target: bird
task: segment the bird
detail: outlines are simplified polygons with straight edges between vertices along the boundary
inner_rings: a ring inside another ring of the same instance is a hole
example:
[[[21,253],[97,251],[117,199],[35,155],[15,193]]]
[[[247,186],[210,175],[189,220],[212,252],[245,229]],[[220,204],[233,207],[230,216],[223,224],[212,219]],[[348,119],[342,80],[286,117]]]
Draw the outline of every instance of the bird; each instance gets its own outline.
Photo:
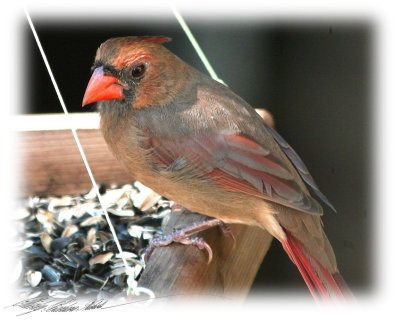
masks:
[[[96,102],[100,115],[100,129],[108,146],[122,166],[139,181],[161,195],[191,211],[199,213],[224,223],[236,223],[260,227],[277,239],[298,269],[313,298],[326,300],[346,297],[348,288],[340,274],[333,249],[323,229],[322,221],[323,209],[316,197],[335,211],[334,207],[320,190],[301,158],[276,130],[266,123],[248,103],[223,84],[210,78],[185,62],[165,47],[165,43],[172,39],[164,36],[129,36],[108,39],[99,46],[96,53],[91,76],[82,101],[82,107]]]

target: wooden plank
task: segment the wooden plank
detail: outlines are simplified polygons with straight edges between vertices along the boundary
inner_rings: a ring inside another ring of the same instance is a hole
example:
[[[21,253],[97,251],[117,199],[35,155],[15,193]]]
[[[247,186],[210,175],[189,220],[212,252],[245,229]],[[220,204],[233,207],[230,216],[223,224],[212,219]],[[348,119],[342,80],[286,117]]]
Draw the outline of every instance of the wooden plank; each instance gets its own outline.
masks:
[[[211,247],[213,252],[213,260],[207,265],[208,255],[206,251],[193,246],[178,244],[172,244],[166,247],[156,248],[150,258],[147,266],[139,281],[139,286],[150,288],[157,297],[198,294],[207,295],[218,295],[230,298],[241,299],[245,298],[253,282],[260,265],[272,242],[272,236],[263,229],[242,225],[229,225],[236,240],[235,242],[231,237],[224,236],[216,226],[199,234]],[[193,213],[173,213],[169,220],[164,224],[163,229],[164,234],[169,234],[172,230],[205,220],[206,217]]]
[[[18,133],[18,139],[19,145],[18,152],[22,167],[18,190],[20,196],[33,195],[64,194],[84,192],[91,188],[91,183],[81,157],[70,130],[46,130],[42,131],[23,131]],[[108,149],[99,129],[78,129],[77,132],[96,181],[108,184],[115,183],[123,184],[130,183],[135,179],[126,172]]]

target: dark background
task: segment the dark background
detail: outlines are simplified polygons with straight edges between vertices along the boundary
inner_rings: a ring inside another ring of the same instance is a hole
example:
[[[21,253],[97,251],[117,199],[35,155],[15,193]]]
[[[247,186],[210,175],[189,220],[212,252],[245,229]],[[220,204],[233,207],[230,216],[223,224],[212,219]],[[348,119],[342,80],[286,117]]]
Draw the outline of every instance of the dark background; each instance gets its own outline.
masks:
[[[370,151],[371,75],[372,27],[366,22],[320,22],[291,24],[284,22],[241,21],[225,20],[222,24],[212,20],[202,21],[188,18],[187,21],[218,75],[228,84],[230,88],[254,106],[267,108],[274,116],[278,130],[300,155],[312,173],[320,188],[335,206],[338,213],[325,209],[324,223],[326,232],[335,250],[341,273],[353,290],[370,290],[373,285],[373,254],[370,249],[375,237],[369,223],[372,216],[369,190],[370,178]],[[180,27],[173,17],[165,19],[149,19],[142,21],[135,19],[111,21],[103,19],[83,21],[61,20],[53,21],[32,16],[34,23],[69,112],[86,112],[79,107],[90,75],[90,69],[97,47],[109,37],[132,35],[165,35],[174,39],[165,46],[188,63],[206,73],[200,60]],[[62,110],[29,27],[24,28],[25,57],[24,66],[27,92],[24,113],[58,113]],[[300,290],[306,292],[306,288],[295,267],[290,261],[278,243],[274,242],[260,269],[251,293],[267,290],[271,292]]]

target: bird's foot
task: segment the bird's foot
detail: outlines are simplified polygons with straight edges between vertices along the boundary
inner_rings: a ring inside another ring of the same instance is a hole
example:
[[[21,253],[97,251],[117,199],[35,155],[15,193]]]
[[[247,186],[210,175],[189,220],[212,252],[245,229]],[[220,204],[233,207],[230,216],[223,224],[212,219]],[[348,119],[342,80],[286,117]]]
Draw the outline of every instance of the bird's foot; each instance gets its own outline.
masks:
[[[215,226],[219,226],[224,235],[232,237],[235,245],[235,238],[229,226],[220,220],[216,219],[212,219],[201,222],[198,222],[181,229],[176,230],[168,235],[162,235],[153,239],[150,243],[146,250],[145,258],[146,262],[148,261],[155,248],[160,247],[166,246],[174,242],[179,243],[186,245],[193,245],[201,250],[206,249],[208,254],[208,265],[212,260],[213,255],[211,247],[208,244],[204,239],[200,237],[196,237],[190,238],[191,235],[208,229]]]
[[[192,245],[196,246],[200,250],[206,249],[208,253],[208,265],[212,260],[212,256],[213,256],[211,247],[207,243],[203,238],[199,237],[195,237],[191,238],[188,234],[184,233],[186,228],[178,230],[166,235],[161,235],[155,238],[153,238],[149,245],[146,249],[145,258],[146,264],[149,259],[155,248],[167,246],[174,242],[179,243],[186,245]]]

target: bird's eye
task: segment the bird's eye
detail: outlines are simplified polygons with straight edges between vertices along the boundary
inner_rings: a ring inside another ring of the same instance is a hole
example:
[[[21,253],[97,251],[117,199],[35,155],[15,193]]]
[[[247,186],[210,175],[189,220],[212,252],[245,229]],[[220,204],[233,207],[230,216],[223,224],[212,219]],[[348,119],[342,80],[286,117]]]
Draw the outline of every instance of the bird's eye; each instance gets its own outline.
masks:
[[[133,67],[133,68],[131,72],[133,78],[136,79],[141,78],[144,74],[146,68],[144,64],[140,64]]]

